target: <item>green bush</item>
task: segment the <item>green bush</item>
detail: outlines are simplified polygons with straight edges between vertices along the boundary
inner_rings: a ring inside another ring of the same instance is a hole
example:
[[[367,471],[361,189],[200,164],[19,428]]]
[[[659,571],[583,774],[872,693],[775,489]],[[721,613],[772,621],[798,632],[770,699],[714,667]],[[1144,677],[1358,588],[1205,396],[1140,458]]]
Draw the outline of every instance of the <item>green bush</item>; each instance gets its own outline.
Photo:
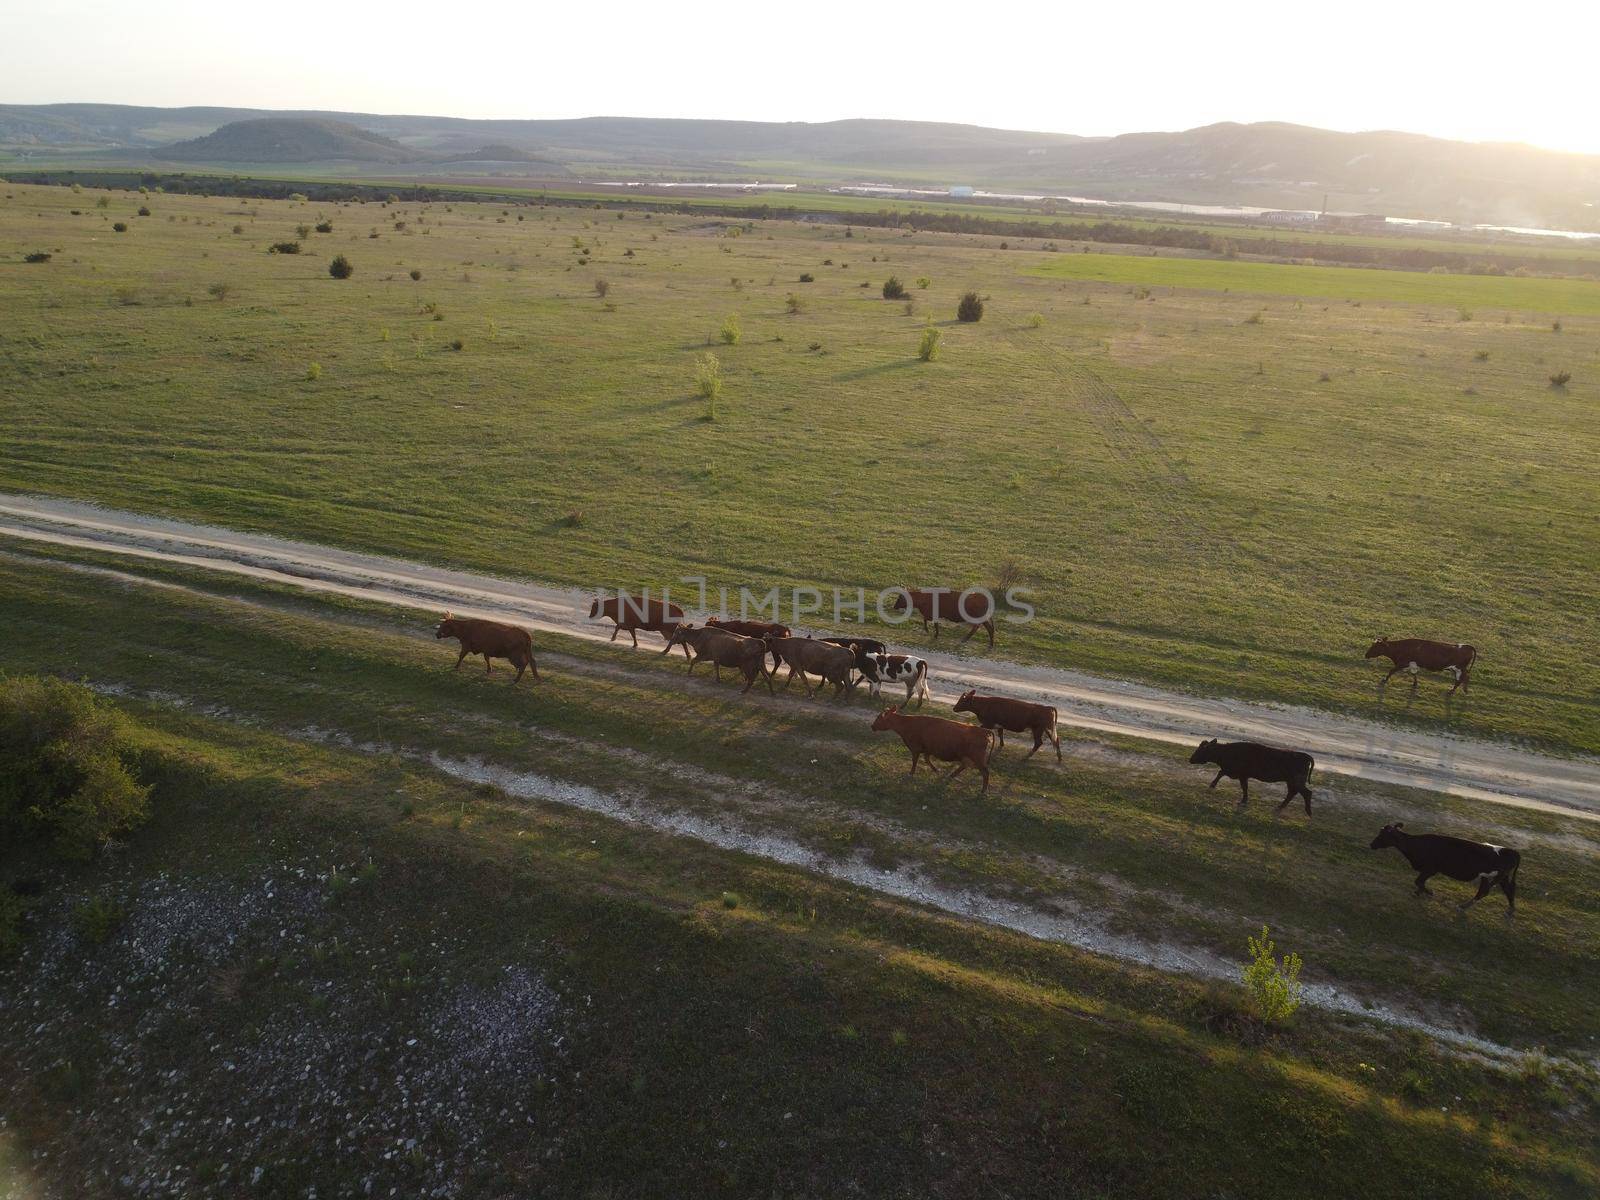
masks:
[[[917,355],[921,361],[928,362],[934,361],[938,356],[941,348],[942,334],[938,328],[930,325],[923,332]]]
[[[414,281],[419,281],[422,277],[422,273],[420,269],[412,269],[409,273],[409,277]]]
[[[118,221],[114,223],[112,227],[115,233],[122,233],[126,232],[128,227],[126,223]]]
[[[715,405],[721,391],[722,379],[720,372],[720,362],[714,354],[708,353],[696,360],[695,380],[698,392],[708,403],[707,409],[708,419],[715,420]]]
[[[957,317],[959,321],[969,323],[981,321],[984,311],[984,304],[980,296],[975,292],[967,292],[961,298],[958,304]]]
[[[324,221],[315,225],[315,232],[326,234],[333,232],[333,226],[331,222]]]
[[[901,300],[905,298],[906,290],[902,282],[896,276],[890,276],[882,285],[882,297],[889,300]]]
[[[723,323],[720,332],[721,341],[728,345],[735,345],[739,343],[741,336],[741,327],[737,314],[730,314]]]
[[[1549,376],[1550,385],[1554,388],[1559,389],[1564,389],[1571,380],[1572,376],[1569,371],[1560,371]]]
[[[283,254],[292,255],[300,253],[300,243],[296,242],[280,242],[270,245],[268,254]]]
[[[917,277],[916,284],[919,289],[926,290],[931,284],[931,279],[925,276]]]
[[[0,681],[0,833],[5,841],[38,838],[48,841],[55,852],[66,859],[86,860],[109,839],[137,827],[148,817],[148,789],[135,780],[124,717],[82,686],[51,679],[23,677]]]
[[[346,257],[342,254],[335,257],[329,264],[329,274],[336,279],[347,279],[354,273],[354,267]]]
[[[1256,1016],[1269,1025],[1287,1020],[1299,1006],[1303,987],[1298,981],[1302,964],[1299,955],[1292,953],[1284,956],[1280,964],[1274,957],[1275,947],[1269,936],[1268,928],[1264,924],[1258,937],[1248,937],[1247,944],[1251,960],[1243,969],[1242,978]]]
[[[26,253],[24,261],[27,263],[40,263],[49,262],[52,257],[51,252],[41,251]]]

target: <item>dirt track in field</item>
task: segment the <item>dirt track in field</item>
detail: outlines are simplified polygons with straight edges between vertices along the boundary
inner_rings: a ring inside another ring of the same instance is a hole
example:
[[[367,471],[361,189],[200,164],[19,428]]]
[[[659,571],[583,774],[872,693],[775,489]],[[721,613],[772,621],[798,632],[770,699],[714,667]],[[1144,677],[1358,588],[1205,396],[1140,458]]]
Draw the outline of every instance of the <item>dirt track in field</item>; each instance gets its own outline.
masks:
[[[948,703],[969,686],[1055,704],[1062,725],[1183,745],[1209,737],[1248,739],[1303,748],[1314,754],[1320,771],[1600,820],[1600,761],[1537,754],[1509,745],[1407,729],[1309,709],[1196,696],[1065,670],[925,649],[922,632],[907,633],[907,647],[929,660],[932,699]],[[56,499],[0,494],[0,533],[19,539],[96,550],[222,572],[329,594],[515,621],[537,630],[606,642],[612,627],[588,621],[586,594],[208,526],[194,525]],[[658,649],[660,638],[648,634],[640,649]]]

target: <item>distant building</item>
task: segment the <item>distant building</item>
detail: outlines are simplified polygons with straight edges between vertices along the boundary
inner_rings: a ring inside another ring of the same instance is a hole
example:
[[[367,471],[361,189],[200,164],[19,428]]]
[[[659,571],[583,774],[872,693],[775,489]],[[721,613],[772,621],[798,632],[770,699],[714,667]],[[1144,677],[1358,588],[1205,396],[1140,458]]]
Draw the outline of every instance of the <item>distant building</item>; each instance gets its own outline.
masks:
[[[1278,210],[1259,213],[1256,219],[1269,224],[1310,224],[1318,221],[1318,214],[1309,211],[1291,210]]]
[[[1317,220],[1318,227],[1329,230],[1345,232],[1382,232],[1387,228],[1388,220],[1384,214],[1341,214],[1323,213]]]
[[[970,198],[974,196],[974,187],[965,185],[957,185],[949,187],[949,195],[953,198]]]

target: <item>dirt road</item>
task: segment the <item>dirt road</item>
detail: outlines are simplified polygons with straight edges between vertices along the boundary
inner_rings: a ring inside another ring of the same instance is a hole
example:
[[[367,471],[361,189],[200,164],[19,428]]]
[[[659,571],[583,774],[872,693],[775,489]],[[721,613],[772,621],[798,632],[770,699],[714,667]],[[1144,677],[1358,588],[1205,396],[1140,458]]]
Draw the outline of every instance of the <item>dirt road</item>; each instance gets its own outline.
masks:
[[[1063,725],[1180,744],[1198,742],[1202,737],[1241,738],[1304,748],[1315,754],[1319,770],[1600,820],[1600,761],[1539,755],[1505,744],[1458,738],[1300,708],[1194,696],[1065,670],[927,650],[920,629],[906,634],[905,647],[929,659],[932,698],[948,703],[969,685],[1056,704]],[[605,641],[611,627],[587,620],[587,597],[574,592],[208,526],[194,525],[55,499],[0,494],[0,535],[186,565],[299,587],[304,590],[517,621],[534,629]],[[647,634],[640,648],[659,649],[660,638]]]

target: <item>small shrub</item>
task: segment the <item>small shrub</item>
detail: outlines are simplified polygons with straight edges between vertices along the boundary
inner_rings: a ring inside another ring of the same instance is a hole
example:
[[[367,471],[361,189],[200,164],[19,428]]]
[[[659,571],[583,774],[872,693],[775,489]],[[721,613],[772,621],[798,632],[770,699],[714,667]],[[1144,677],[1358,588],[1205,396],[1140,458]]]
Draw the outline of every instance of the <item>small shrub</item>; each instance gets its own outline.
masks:
[[[147,217],[151,216],[151,210],[145,206],[141,206],[137,211],[137,215],[140,217]]]
[[[305,224],[301,224],[296,227],[296,233],[298,238],[303,241],[309,237],[312,231],[312,226]]]
[[[1560,371],[1549,376],[1550,385],[1554,388],[1559,389],[1564,389],[1571,380],[1572,376],[1569,371]]]
[[[1471,310],[1462,307],[1458,311],[1458,322],[1470,322],[1473,318],[1473,314]]]
[[[819,341],[813,341],[808,344],[808,350],[812,352],[817,352],[822,350],[822,343]]]
[[[267,253],[272,254],[294,255],[300,253],[301,248],[299,242],[280,242],[271,244]]]
[[[798,282],[803,283],[810,283],[814,282],[814,275],[810,273],[801,273]]]
[[[43,251],[37,251],[26,254],[24,261],[28,263],[42,263],[49,262],[52,257],[52,253]]]
[[[959,321],[967,323],[974,323],[980,321],[984,313],[984,302],[976,292],[969,291],[962,296],[958,304],[957,315]]]
[[[122,233],[126,232],[128,227],[125,222],[117,222],[113,224],[112,228],[115,233]]]
[[[1036,329],[1043,327],[1045,320],[1041,313],[1035,312],[1028,317],[1028,327]]]
[[[710,419],[715,419],[714,405],[720,394],[722,386],[722,378],[720,372],[720,362],[714,354],[708,353],[699,357],[696,361],[695,374],[696,388],[701,397],[711,403]]]
[[[584,515],[582,509],[572,509],[567,512],[560,522],[562,526],[570,528],[575,528],[581,525],[584,519]]]
[[[1485,349],[1476,351],[1474,357],[1474,361],[1483,362],[1490,360],[1491,352]]]
[[[110,205],[110,199],[106,196],[100,196],[96,202],[96,207],[99,209],[107,209]]]
[[[354,271],[353,264],[342,254],[335,257],[329,264],[329,273],[333,278],[342,280],[350,278]]]
[[[924,329],[918,349],[918,356],[921,361],[928,362],[936,360],[941,350],[942,331],[936,327],[931,325]]]
[[[103,944],[125,917],[125,910],[117,902],[101,897],[94,897],[79,904],[72,914],[73,925],[80,938],[92,944]]]
[[[740,323],[737,314],[729,314],[722,324],[719,335],[722,342],[727,345],[734,345],[738,344],[742,335]]]
[[[241,235],[244,231],[244,225],[235,223],[230,230],[234,235]]]
[[[1265,310],[1259,310],[1247,317],[1243,323],[1249,325],[1260,325],[1264,324],[1264,314]]]
[[[1242,979],[1257,1017],[1268,1024],[1280,1023],[1287,1020],[1299,1006],[1302,990],[1299,978],[1302,964],[1299,956],[1293,953],[1285,955],[1280,963],[1274,956],[1275,947],[1264,924],[1258,937],[1248,937],[1247,944],[1251,960],[1242,970]]]
[[[327,234],[333,232],[333,226],[331,222],[324,221],[314,226],[317,233]]]
[[[603,299],[607,296],[610,288],[609,282],[602,278],[597,278],[593,284],[593,289],[597,297]]]
[[[1563,328],[1562,322],[1559,320],[1552,321],[1552,332],[1560,334]]]
[[[800,297],[796,294],[791,292],[786,297],[785,303],[788,314],[799,314],[803,309],[803,303]]]
[[[894,276],[890,276],[883,284],[881,289],[883,298],[889,300],[903,300],[906,295],[906,289],[900,280]]]
[[[926,290],[931,284],[931,278],[923,276],[916,279],[916,285],[919,289]]]
[[[218,281],[208,285],[207,293],[220,302],[225,300],[232,291],[232,285],[225,281]]]
[[[10,844],[27,837],[43,837],[62,858],[86,861],[101,844],[140,825],[146,818],[149,789],[135,780],[126,723],[119,713],[84,687],[52,679],[20,677],[0,681],[0,841]]]
[[[322,371],[319,363],[313,361],[308,364],[305,376],[306,381],[315,381],[320,378]]]
[[[449,344],[451,351],[459,352],[464,350],[464,339],[457,338],[452,340]]]
[[[413,268],[409,273],[409,277],[414,281],[420,281],[422,277],[422,272],[418,269]]]

